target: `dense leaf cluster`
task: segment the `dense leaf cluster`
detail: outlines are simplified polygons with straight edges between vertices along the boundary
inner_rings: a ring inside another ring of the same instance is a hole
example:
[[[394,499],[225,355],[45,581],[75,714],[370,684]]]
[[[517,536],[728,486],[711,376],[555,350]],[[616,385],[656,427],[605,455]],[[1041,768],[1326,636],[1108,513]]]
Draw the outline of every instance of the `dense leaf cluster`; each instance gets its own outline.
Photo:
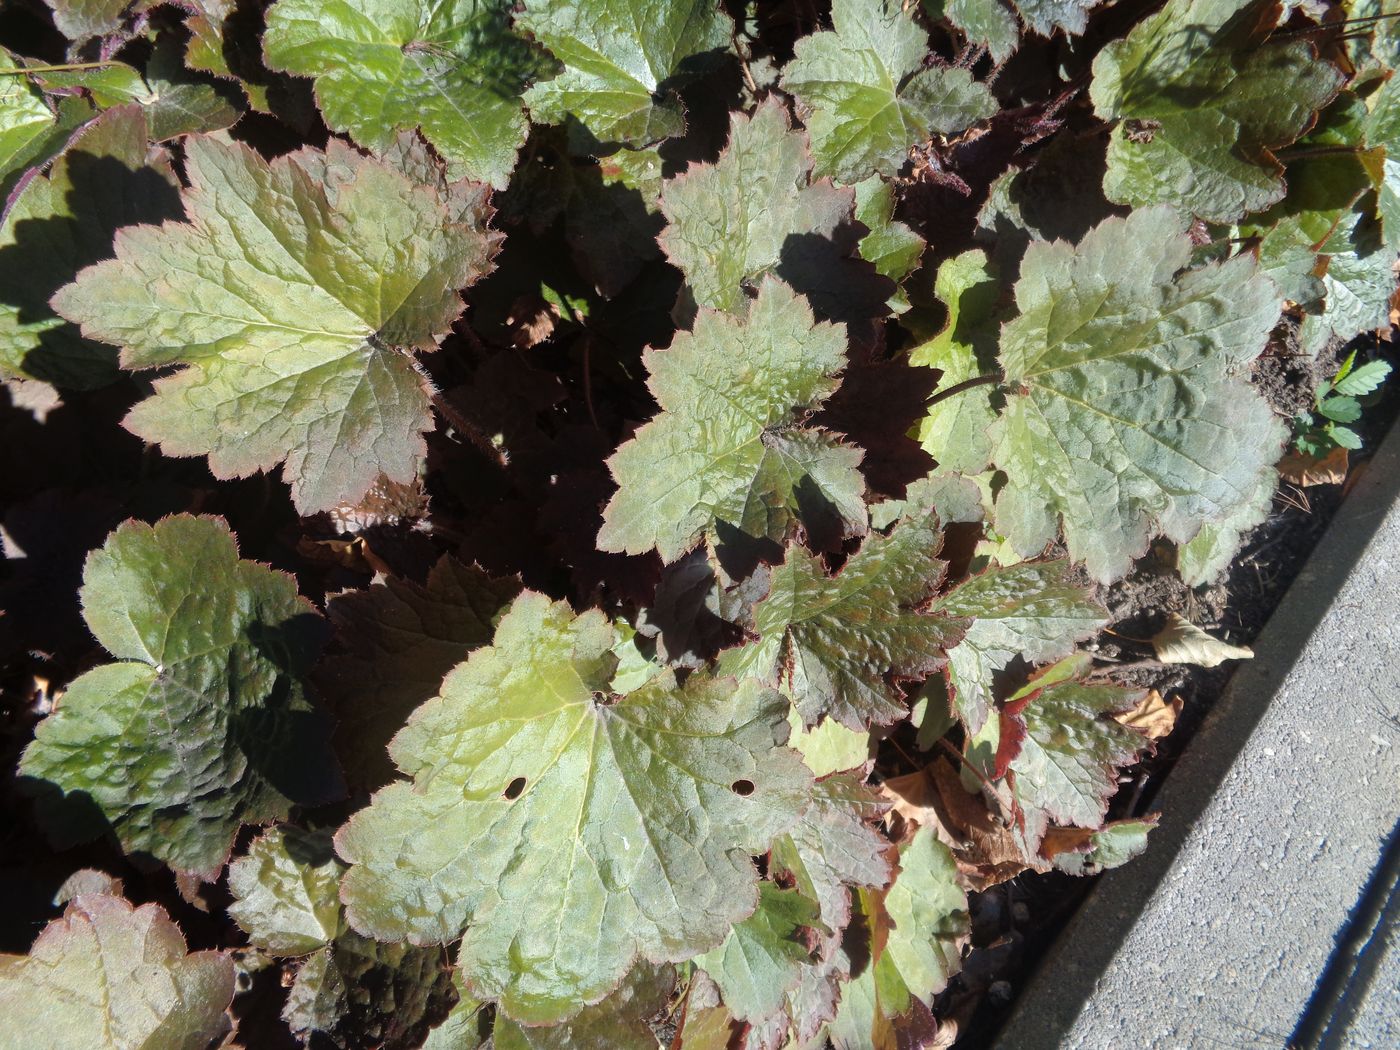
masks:
[[[1143,699],[1075,649],[1108,622],[1099,592],[1164,540],[1192,585],[1217,577],[1269,505],[1289,427],[1251,378],[1270,347],[1307,356],[1388,323],[1400,237],[1400,7],[1392,0],[1327,2],[1004,0],[758,0],[31,0],[0,15],[0,367],[9,403],[0,643],[7,684],[42,693],[13,743],[21,839],[75,873],[59,896],[68,907],[24,954],[0,955],[0,1047],[204,1047],[227,1037],[349,1047],[885,1048],[950,1044],[964,1002],[947,992],[969,944],[969,894],[1029,870],[1093,873],[1143,850],[1151,820],[1107,820],[1120,773],[1153,745],[1130,713]],[[1351,359],[1298,426],[1306,450],[1340,441],[1387,368]],[[170,870],[188,901],[219,886],[193,951],[148,888]]]

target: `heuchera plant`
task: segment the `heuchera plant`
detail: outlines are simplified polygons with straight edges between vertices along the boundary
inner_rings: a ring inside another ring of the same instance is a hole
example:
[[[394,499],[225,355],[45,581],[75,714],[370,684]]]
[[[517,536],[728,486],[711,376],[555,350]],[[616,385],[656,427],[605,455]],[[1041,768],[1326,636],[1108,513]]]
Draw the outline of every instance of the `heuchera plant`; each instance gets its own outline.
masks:
[[[234,1037],[236,970],[282,967],[287,1031],[316,1045],[409,1047],[886,1048],[952,1038],[935,998],[959,969],[969,935],[968,894],[1027,871],[1097,872],[1143,850],[1152,820],[1105,821],[1120,772],[1153,745],[1125,714],[1143,699],[1075,649],[1109,620],[1097,595],[1160,539],[1175,545],[1188,583],[1214,580],[1268,509],[1290,426],[1250,379],[1266,348],[1310,356],[1388,324],[1400,231],[1400,5],[1394,0],[1174,0],[1095,7],[1092,0],[833,0],[829,5],[735,0],[275,0],[36,0],[0,58],[0,368],[14,404],[116,403],[163,492],[90,549],[76,602],[104,657],[86,656],[24,748],[17,775],[34,819],[57,851],[99,838],[193,886],[223,880],[231,900],[223,949],[193,952],[163,908],[128,903],[116,881],[83,871],[28,956],[0,956],[1,1044],[196,1048]],[[1356,442],[1351,423],[1388,369],[1351,358],[1296,431],[1309,449]],[[895,768],[923,777],[922,804],[892,807],[879,782]]]

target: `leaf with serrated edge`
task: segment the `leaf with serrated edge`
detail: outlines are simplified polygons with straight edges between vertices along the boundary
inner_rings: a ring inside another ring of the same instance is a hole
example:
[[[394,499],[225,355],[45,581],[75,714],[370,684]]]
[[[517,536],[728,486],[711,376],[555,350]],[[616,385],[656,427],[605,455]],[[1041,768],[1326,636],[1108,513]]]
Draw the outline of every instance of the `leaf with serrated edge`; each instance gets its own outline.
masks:
[[[940,389],[945,389],[989,371],[979,360],[979,350],[995,346],[997,306],[1001,287],[984,251],[971,250],[942,263],[935,278],[935,293],[948,309],[948,323],[936,337],[910,350],[910,364],[940,369]],[[988,432],[997,415],[990,386],[968,390],[931,407],[919,425],[918,436],[922,446],[938,463],[938,474],[957,472],[973,475],[986,469],[992,451]]]
[[[759,1021],[781,1010],[787,992],[797,987],[803,967],[812,963],[811,950],[803,941],[803,931],[811,928],[823,933],[817,904],[794,889],[781,889],[772,883],[761,883],[759,905],[753,914],[735,926],[721,946],[696,958],[696,965],[709,974],[719,988],[725,1004],[736,1018],[752,1022]]]
[[[1148,845],[1148,835],[1156,827],[1157,817],[1153,815],[1143,819],[1112,822],[1099,829],[1084,834],[1078,829],[1050,829],[1041,848],[1042,855],[1051,860],[1057,869],[1071,875],[1093,875],[1101,871],[1121,866],[1144,852]]]
[[[333,645],[318,669],[317,680],[338,723],[333,737],[352,784],[377,788],[394,777],[386,745],[416,707],[436,695],[445,675],[475,648],[490,641],[495,619],[521,588],[517,580],[494,580],[483,571],[444,554],[422,583],[390,577],[367,588],[335,595],[326,604],[327,615],[337,631]]]
[[[1053,561],[991,567],[960,585],[936,603],[934,609],[950,617],[972,620],[964,638],[948,652],[947,674],[956,709],[971,734],[980,730],[992,706],[993,675],[1019,656],[1033,664],[1066,656],[1076,642],[1093,634],[1108,622],[1107,612],[1094,598],[1092,592],[1068,579],[1069,562]]]
[[[851,215],[854,203],[853,191],[834,188],[828,181],[813,183],[805,133],[791,129],[785,110],[773,99],[759,106],[751,117],[738,113],[731,115],[729,145],[715,163],[696,165],[665,183],[660,206],[669,224],[659,238],[667,257],[683,272],[698,305],[741,314],[749,305],[744,286],[779,267],[787,242],[808,235],[828,237]]]
[[[131,4],[131,0],[44,0],[52,10],[55,26],[72,41],[81,43],[91,38],[111,33],[120,27],[123,13]]]
[[[227,910],[254,945],[277,956],[303,956],[331,942],[340,929],[339,881],[344,868],[335,858],[329,833],[308,833],[288,824],[268,830],[250,845],[247,852],[229,864],[228,885],[234,899]]]
[[[864,483],[856,467],[861,453],[822,431],[793,428],[800,412],[817,408],[838,386],[836,374],[845,364],[845,336],[842,327],[815,320],[806,302],[781,283],[766,278],[745,319],[701,309],[692,331],[678,334],[670,349],[645,352],[650,388],[662,409],[607,461],[619,488],[605,509],[597,546],[604,551],[642,553],[655,547],[667,563],[677,560],[723,523],[751,537],[781,540],[799,520],[811,531],[818,520],[837,518],[839,535],[857,535],[865,531]]]
[[[793,697],[796,708],[810,726],[825,715],[855,730],[892,722],[908,714],[905,706],[886,678],[919,678],[942,666],[948,649],[959,641],[966,626],[965,622],[919,611],[940,586],[946,565],[936,558],[942,541],[934,518],[900,522],[889,536],[872,535],[835,576],[829,576],[820,559],[798,546],[790,547],[786,563],[773,569],[770,594],[754,607],[756,641],[721,654],[719,673],[755,678],[781,686]]]
[[[1192,539],[1178,548],[1177,567],[1184,581],[1190,586],[1197,587],[1214,582],[1222,576],[1241,548],[1246,534],[1268,517],[1280,476],[1274,471],[1261,472],[1252,493],[1219,522],[1206,523]]]
[[[498,999],[505,1014],[530,1025],[563,1021],[611,992],[639,954],[656,962],[677,961],[716,946],[757,904],[757,876],[748,854],[766,849],[807,806],[811,776],[788,748],[787,701],[772,691],[695,674],[680,688],[668,671],[613,703],[605,699],[617,634],[600,612],[574,616],[567,606],[526,591],[502,618],[492,646],[478,650],[446,678],[441,696],[422,706],[391,744],[396,763],[415,780],[386,787],[337,834],[337,850],[351,865],[341,889],[353,927],[381,939],[445,943],[465,931],[458,957],[474,996]]]
[[[130,105],[108,110],[77,133],[45,177],[38,174],[25,185],[0,224],[0,286],[6,290],[0,305],[0,374],[41,379],[66,388],[88,389],[101,386],[119,377],[116,350],[84,339],[75,326],[56,315],[49,305],[50,297],[87,265],[110,256],[113,233],[123,225],[160,221],[180,214],[179,196],[168,163],[160,153],[148,160],[146,118],[140,106]]]
[[[1248,0],[1172,0],[1160,11],[1137,25],[1125,39],[1109,43],[1094,60],[1091,93],[1097,115],[1117,122],[1110,141],[1104,191],[1111,201],[1139,206],[1169,202],[1204,219],[1228,223],[1274,203],[1284,196],[1283,168],[1270,150],[1292,143],[1309,128],[1317,111],[1335,95],[1344,78],[1334,66],[1317,58],[1311,42],[1284,36],[1263,42],[1259,37],[1273,27]]]
[[[0,47],[0,176],[6,176],[22,163],[33,143],[51,129],[55,122],[55,116],[44,100],[43,94],[24,76],[7,75],[3,72],[20,68],[8,51]]]
[[[562,123],[575,119],[598,142],[643,146],[685,132],[685,118],[674,91],[704,66],[707,55],[728,46],[734,25],[714,0],[673,0],[660,4],[636,0],[527,0],[517,21],[565,65],[559,76],[535,84],[526,95],[533,119],[541,123]]]
[[[159,906],[150,903],[137,908],[119,897],[81,894],[41,933],[26,956],[0,955],[0,1015],[5,1019],[0,1045],[7,1049],[92,1047],[107,1050],[201,1050],[220,1043],[229,1026],[225,1011],[233,998],[235,972],[230,956],[210,950],[188,954],[180,929]]]
[[[1087,26],[1088,13],[1096,4],[1097,0],[1012,0],[1029,28],[1043,36],[1051,36],[1057,28],[1063,29],[1066,34],[1081,34]]]
[[[640,962],[617,990],[601,1002],[582,1011],[569,1022],[551,1027],[528,1027],[517,1024],[508,1017],[498,1017],[493,1032],[493,1050],[585,1050],[596,1047],[611,1050],[657,1050],[657,1039],[646,1020],[663,1012],[676,982],[674,968]]]
[[[1019,43],[1019,26],[1015,15],[999,0],[945,0],[943,15],[971,41],[985,44],[994,63],[1000,64],[1015,51]]]
[[[870,934],[874,958],[843,990],[842,1001],[828,1031],[837,1050],[858,1050],[887,1043],[876,1037],[914,1009],[914,1000],[926,1007],[960,967],[960,943],[968,933],[967,893],[960,887],[955,859],[930,828],[922,827],[899,850],[899,871],[888,892],[862,891],[863,915]]]
[[[922,68],[929,51],[926,34],[894,0],[834,0],[832,7],[833,30],[808,35],[797,41],[793,59],[784,70],[782,86],[812,111],[805,123],[811,136],[816,173],[854,184],[874,173],[897,175],[909,148],[936,134],[956,133],[996,113],[997,103],[986,86],[973,80],[968,70],[953,68]]]
[[[86,621],[96,638],[121,662],[99,666],[75,680],[53,712],[38,726],[19,768],[38,797],[35,810],[57,843],[83,842],[110,826],[127,851],[147,851],[175,868],[212,878],[223,865],[240,825],[286,817],[293,802],[325,802],[344,791],[328,742],[329,725],[306,697],[301,683],[323,640],[323,623],[289,576],[242,559],[223,520],[180,515],[151,526],[128,521],[87,559],[81,596]]]
[[[342,930],[333,946],[316,951],[300,963],[281,1016],[304,1042],[310,1032],[324,1033],[331,1046],[362,1045],[389,1047],[420,1047],[430,1025],[448,1016],[453,995],[452,981],[445,950],[438,946],[424,948],[402,943],[383,943],[357,935],[353,930]]]
[[[86,268],[52,299],[57,313],[82,325],[84,335],[123,346],[122,365],[133,370],[186,364],[176,375],[156,381],[156,395],[138,404],[126,419],[126,427],[175,456],[207,455],[217,477],[243,476],[281,463],[297,507],[304,515],[358,500],[382,474],[399,483],[414,478],[424,446],[421,434],[430,424],[427,383],[414,366],[411,349],[433,349],[463,307],[458,291],[487,271],[496,238],[484,231],[485,208],[468,184],[424,181],[432,169],[410,150],[386,162],[369,158],[335,139],[324,153],[309,148],[268,163],[247,147],[216,135],[187,142],[186,223],[128,227],[117,234],[114,259]]]
[[[1161,206],[1106,220],[1074,247],[1062,242],[1036,242],[1027,250],[1015,290],[1020,316],[1003,326],[1000,355],[1009,389],[1006,408],[993,429],[994,461],[1009,477],[995,504],[996,527],[1023,556],[1034,556],[1054,537],[1056,518],[1062,518],[1067,549],[1099,582],[1121,577],[1155,532],[1182,542],[1250,497],[1261,473],[1270,470],[1287,434],[1264,400],[1239,377],[1264,347],[1282,306],[1276,288],[1246,255],[1181,273],[1192,249],[1176,212]]]
[[[834,932],[844,928],[851,918],[851,886],[882,888],[889,884],[894,874],[888,855],[889,842],[872,826],[891,806],[856,776],[837,774],[816,781],[811,805],[795,827],[776,841],[770,854],[772,870],[786,874],[803,894],[819,904],[821,920]]]
[[[1147,743],[1143,736],[1112,719],[1113,714],[1133,708],[1142,695],[1140,691],[1109,684],[1086,684],[1077,678],[1090,667],[1090,658],[1080,653],[1050,667],[1007,702],[1010,715],[1025,725],[1019,753],[1010,762],[1008,776],[1028,855],[1034,855],[1051,822],[1097,829],[1107,812],[1108,800],[1115,790],[1117,769],[1133,762]]]
[[[315,78],[317,101],[327,124],[377,152],[389,148],[398,132],[419,128],[447,162],[453,177],[468,176],[504,189],[528,127],[520,98],[527,80],[541,67],[526,43],[511,33],[509,0],[362,0],[327,3],[317,0],[280,0],[268,11],[264,47],[269,67]]]
[[[873,264],[878,272],[899,284],[918,267],[926,242],[907,225],[894,219],[895,195],[893,185],[878,176],[872,176],[854,185],[856,197],[855,218],[870,230],[859,242],[860,256]],[[908,310],[910,305],[907,297],[901,288],[890,302],[891,309],[898,313]]]

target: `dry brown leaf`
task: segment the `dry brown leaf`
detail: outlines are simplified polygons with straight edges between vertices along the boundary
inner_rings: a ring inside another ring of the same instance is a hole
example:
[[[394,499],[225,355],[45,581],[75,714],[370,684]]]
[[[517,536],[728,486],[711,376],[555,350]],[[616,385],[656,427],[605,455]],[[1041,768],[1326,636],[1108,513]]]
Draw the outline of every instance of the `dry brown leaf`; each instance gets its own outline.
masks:
[[[1346,480],[1349,464],[1348,450],[1339,446],[1333,449],[1322,458],[1291,451],[1277,466],[1282,479],[1300,487],[1307,487],[1326,484],[1341,484]]]
[[[1176,613],[1169,613],[1165,627],[1151,639],[1158,659],[1164,663],[1190,664],[1203,667],[1215,667],[1228,660],[1239,659],[1251,659],[1254,655],[1251,649],[1232,645],[1208,634]]]
[[[943,844],[956,849],[966,845],[965,841],[953,828],[947,816],[940,814],[939,810],[943,803],[927,769],[887,779],[880,786],[880,792],[892,802],[892,812],[905,822],[930,828]]]
[[[973,794],[966,790],[957,771],[946,761],[938,761],[927,768],[939,798],[939,804],[951,830],[963,839],[962,845],[951,847],[965,885],[974,890],[982,890],[1015,877],[1032,866],[1040,870],[1049,870],[1049,865],[1037,858],[1029,859],[1022,852],[1010,827],[989,810],[981,793]]]
[[[1149,691],[1133,709],[1112,716],[1121,724],[1144,733],[1152,741],[1162,739],[1172,732],[1183,706],[1181,697],[1166,699],[1155,689]]]

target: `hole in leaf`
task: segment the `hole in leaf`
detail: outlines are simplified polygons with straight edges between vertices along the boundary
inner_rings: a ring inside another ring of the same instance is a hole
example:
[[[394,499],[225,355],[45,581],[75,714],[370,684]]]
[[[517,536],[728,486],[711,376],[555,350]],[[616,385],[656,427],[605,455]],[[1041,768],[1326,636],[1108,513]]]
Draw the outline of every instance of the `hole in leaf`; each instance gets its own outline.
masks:
[[[513,800],[519,797],[523,791],[526,785],[526,778],[522,777],[517,777],[506,787],[502,796],[508,800]]]
[[[731,783],[731,789],[735,794],[746,797],[752,794],[754,790],[754,784],[750,781],[746,779],[741,779]]]

